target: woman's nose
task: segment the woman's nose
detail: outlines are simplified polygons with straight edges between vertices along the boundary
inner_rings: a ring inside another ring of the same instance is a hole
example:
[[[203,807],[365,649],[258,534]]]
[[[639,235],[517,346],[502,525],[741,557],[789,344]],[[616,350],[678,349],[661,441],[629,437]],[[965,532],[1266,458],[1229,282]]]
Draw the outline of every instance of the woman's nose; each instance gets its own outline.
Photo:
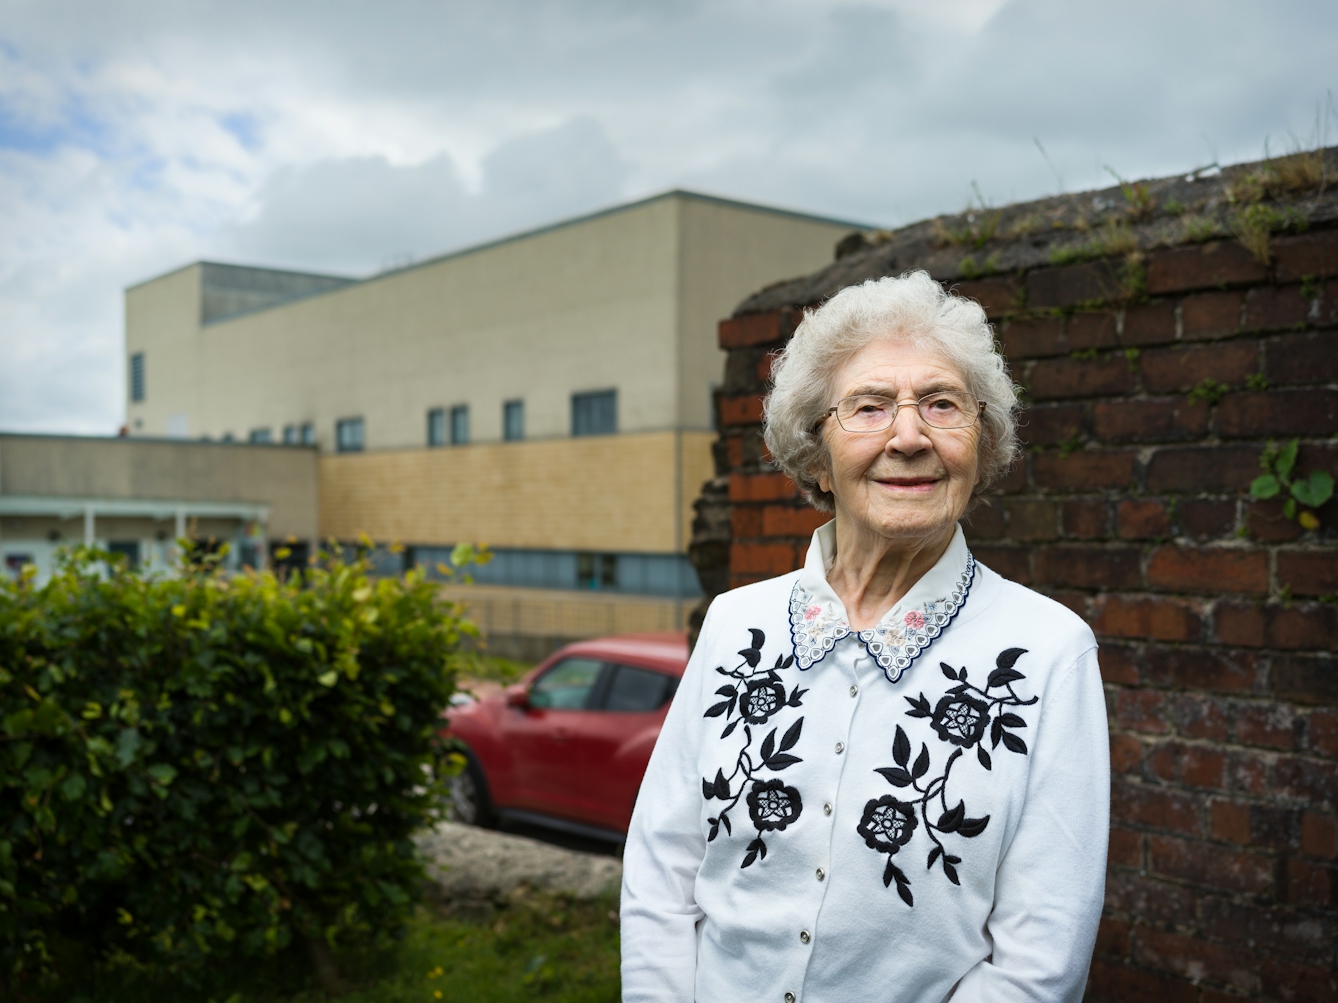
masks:
[[[888,442],[888,448],[907,455],[912,455],[928,448],[929,440],[925,432],[917,407],[914,403],[899,405],[891,426]]]

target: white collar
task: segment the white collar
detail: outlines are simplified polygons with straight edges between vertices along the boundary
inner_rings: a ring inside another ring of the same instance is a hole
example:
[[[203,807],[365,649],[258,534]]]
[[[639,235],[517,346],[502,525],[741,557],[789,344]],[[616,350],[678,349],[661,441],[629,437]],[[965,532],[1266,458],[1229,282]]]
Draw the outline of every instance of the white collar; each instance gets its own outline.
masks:
[[[855,634],[882,668],[889,681],[895,683],[921,652],[938,636],[965,603],[975,572],[975,564],[959,524],[949,545],[938,561],[874,627]],[[789,608],[792,638],[796,661],[802,671],[819,662],[841,639],[852,632],[843,606],[826,579],[835,557],[835,521],[829,521],[814,532],[805,563],[791,591]]]

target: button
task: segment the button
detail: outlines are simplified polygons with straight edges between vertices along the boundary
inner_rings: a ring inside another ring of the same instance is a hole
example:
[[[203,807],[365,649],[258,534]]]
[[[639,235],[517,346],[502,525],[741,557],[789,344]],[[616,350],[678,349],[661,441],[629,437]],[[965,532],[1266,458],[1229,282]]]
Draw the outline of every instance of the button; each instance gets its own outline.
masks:
[[[851,698],[856,697],[858,693],[858,685],[851,685],[849,691]]]
[[[800,939],[802,943],[807,944],[810,942],[811,938],[809,932],[805,930],[800,932]]]
[[[793,992],[786,992],[784,995],[784,999],[785,1003],[795,1003],[796,997]]]
[[[833,811],[833,805],[829,802],[824,804],[823,809],[825,815],[830,816]]]
[[[843,742],[837,742],[835,746],[835,751],[838,755],[843,753],[845,746]]]
[[[823,881],[826,875],[823,868],[820,867],[816,869],[816,877],[818,881]]]

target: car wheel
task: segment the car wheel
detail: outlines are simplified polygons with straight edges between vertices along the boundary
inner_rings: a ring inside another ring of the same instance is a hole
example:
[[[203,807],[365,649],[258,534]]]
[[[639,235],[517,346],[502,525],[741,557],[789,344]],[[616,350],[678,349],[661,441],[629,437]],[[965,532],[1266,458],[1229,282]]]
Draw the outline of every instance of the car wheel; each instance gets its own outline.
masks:
[[[468,756],[467,766],[450,783],[450,811],[452,820],[466,824],[488,827],[494,826],[495,818],[488,796],[486,782],[481,769],[473,756]]]

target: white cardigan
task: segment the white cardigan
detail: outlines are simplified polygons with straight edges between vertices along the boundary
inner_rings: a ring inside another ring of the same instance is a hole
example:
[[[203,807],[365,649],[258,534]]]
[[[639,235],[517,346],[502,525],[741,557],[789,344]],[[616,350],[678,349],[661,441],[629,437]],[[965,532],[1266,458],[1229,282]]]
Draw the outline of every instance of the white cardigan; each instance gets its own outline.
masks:
[[[1070,610],[975,563],[959,529],[944,556],[873,629],[852,633],[826,575],[834,550],[834,523],[817,530],[803,570],[722,594],[713,602],[640,789],[625,849],[621,915],[623,1001],[771,1003],[1078,1001],[1082,997],[1102,904],[1108,831],[1109,771],[1106,714],[1093,634]]]

